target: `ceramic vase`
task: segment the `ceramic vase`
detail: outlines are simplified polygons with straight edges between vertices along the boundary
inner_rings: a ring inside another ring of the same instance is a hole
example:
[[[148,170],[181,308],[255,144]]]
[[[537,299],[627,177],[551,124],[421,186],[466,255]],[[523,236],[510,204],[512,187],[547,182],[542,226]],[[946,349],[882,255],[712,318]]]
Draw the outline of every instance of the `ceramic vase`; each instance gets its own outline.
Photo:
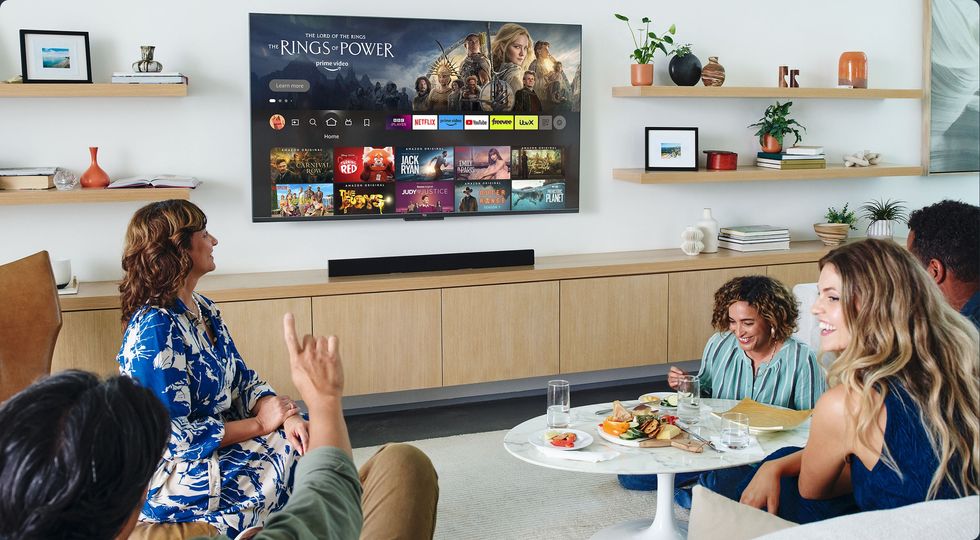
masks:
[[[716,253],[719,247],[718,244],[719,224],[712,216],[710,208],[704,208],[701,220],[696,223],[697,228],[703,233],[703,242],[704,246],[702,252],[705,253]]]
[[[685,229],[681,236],[682,241],[681,248],[685,254],[691,256],[698,255],[705,247],[701,240],[705,236],[698,227],[690,226]]]
[[[877,220],[870,223],[867,230],[867,237],[872,238],[891,239],[893,236],[893,227],[894,221],[890,220]]]
[[[714,87],[718,87],[722,86],[725,80],[725,70],[723,66],[718,63],[718,57],[711,56],[707,65],[702,68],[701,79],[704,85],[705,86]]]
[[[82,188],[103,188],[109,185],[109,175],[99,166],[97,161],[98,147],[90,147],[91,165],[81,176],[80,181]]]
[[[694,55],[689,53],[683,56],[674,56],[669,63],[668,68],[669,76],[674,83],[679,86],[695,86],[700,79],[702,71],[702,65],[699,59]]]
[[[839,59],[838,74],[838,87],[849,88],[868,88],[868,76],[867,57],[865,53],[860,51],[849,51],[841,54]]]
[[[152,73],[161,72],[163,67],[161,63],[153,59],[155,46],[141,46],[141,59],[138,61],[133,63],[132,66],[134,72],[150,72]]]
[[[631,64],[631,86],[651,86],[653,83],[653,64]]]
[[[814,224],[813,227],[817,235],[824,244],[828,246],[837,246],[843,243],[847,239],[849,228],[849,224],[831,223],[821,223],[819,224]]]

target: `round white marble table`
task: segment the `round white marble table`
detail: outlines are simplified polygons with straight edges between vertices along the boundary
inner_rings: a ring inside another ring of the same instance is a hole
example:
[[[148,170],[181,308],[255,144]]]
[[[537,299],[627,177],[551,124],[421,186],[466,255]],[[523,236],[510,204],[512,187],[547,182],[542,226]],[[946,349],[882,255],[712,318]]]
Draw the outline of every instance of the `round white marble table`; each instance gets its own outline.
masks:
[[[602,439],[595,431],[604,418],[595,414],[598,410],[610,408],[608,403],[572,408],[572,422],[569,427],[593,434],[594,442],[582,451],[614,451],[620,453],[616,458],[595,463],[551,457],[541,452],[529,442],[529,436],[546,428],[546,414],[530,419],[511,429],[505,436],[504,445],[507,451],[517,458],[532,464],[565,471],[610,474],[657,474],[658,485],[657,509],[653,519],[632,520],[603,529],[593,536],[592,540],[621,539],[677,539],[686,537],[686,530],[682,530],[674,518],[673,507],[674,474],[726,468],[758,462],[771,452],[787,446],[805,446],[809,433],[809,420],[794,430],[756,434],[759,445],[742,451],[718,452],[706,447],[703,453],[694,453],[671,447],[657,448],[638,448],[622,446]],[[704,415],[700,425],[701,436],[717,435],[717,421],[708,415]],[[714,412],[722,412],[734,406],[737,401],[716,399],[702,399],[703,403],[709,405]]]

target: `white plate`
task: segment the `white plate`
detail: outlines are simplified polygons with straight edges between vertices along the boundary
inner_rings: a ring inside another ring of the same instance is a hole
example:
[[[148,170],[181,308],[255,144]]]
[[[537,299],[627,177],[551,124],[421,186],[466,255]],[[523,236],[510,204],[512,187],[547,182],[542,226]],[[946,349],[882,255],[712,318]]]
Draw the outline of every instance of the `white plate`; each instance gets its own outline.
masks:
[[[534,445],[543,448],[558,450],[577,450],[589,446],[594,440],[590,434],[580,430],[566,428],[562,429],[555,428],[538,431],[529,436],[529,442]],[[572,448],[552,445],[545,435],[550,432],[565,433],[574,433],[577,438]]]
[[[639,397],[639,400],[643,403],[651,404],[651,406],[655,406],[661,409],[676,409],[676,406],[661,406],[660,404],[662,399],[672,395],[676,395],[676,392],[653,392],[644,394]],[[645,401],[651,398],[657,398],[653,401]]]
[[[631,447],[641,447],[639,443],[651,440],[649,437],[640,439],[626,440],[609,434],[604,431],[603,430],[601,425],[597,427],[597,434],[603,439],[614,444]],[[669,446],[670,440],[665,440],[665,446]],[[681,438],[680,435],[673,440],[677,440]],[[654,446],[649,448],[655,448]]]

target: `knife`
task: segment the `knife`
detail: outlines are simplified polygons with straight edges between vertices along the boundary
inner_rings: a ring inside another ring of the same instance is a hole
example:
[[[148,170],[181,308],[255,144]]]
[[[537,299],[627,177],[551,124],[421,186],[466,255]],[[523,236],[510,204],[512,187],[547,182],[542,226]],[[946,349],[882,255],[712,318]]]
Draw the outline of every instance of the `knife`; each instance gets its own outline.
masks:
[[[674,424],[695,439],[709,447],[713,450],[717,452],[722,453],[710,440],[703,437],[695,433],[690,430],[690,426],[686,423],[679,420]]]

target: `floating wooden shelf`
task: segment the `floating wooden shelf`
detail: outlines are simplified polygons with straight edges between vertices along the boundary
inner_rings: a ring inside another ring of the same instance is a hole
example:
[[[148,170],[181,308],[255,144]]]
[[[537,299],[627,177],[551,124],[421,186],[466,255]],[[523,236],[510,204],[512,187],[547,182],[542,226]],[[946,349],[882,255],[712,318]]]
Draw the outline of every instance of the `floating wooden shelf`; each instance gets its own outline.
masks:
[[[694,86],[689,87],[667,86],[620,86],[612,88],[612,96],[617,97],[680,97],[703,98],[804,98],[831,99],[922,99],[923,93],[922,89],[859,89],[837,88],[791,88],[769,87],[716,87]]]
[[[916,165],[905,165],[883,164],[867,167],[847,167],[829,163],[826,169],[780,170],[757,167],[753,165],[740,166],[735,170],[722,171],[714,170],[653,172],[638,168],[630,169],[613,169],[613,179],[643,184],[705,183],[760,181],[805,180],[901,176],[923,176],[923,167]]]
[[[59,191],[55,189],[41,190],[0,190],[0,205],[58,204],[73,203],[95,203],[141,201],[158,201],[172,199],[190,200],[190,189],[182,188],[133,188],[113,189],[93,188],[91,189],[80,189],[69,191]]]
[[[188,84],[116,84],[110,83],[78,84],[74,83],[62,84],[49,83],[15,84],[0,84],[0,97],[183,97],[187,95]]]

